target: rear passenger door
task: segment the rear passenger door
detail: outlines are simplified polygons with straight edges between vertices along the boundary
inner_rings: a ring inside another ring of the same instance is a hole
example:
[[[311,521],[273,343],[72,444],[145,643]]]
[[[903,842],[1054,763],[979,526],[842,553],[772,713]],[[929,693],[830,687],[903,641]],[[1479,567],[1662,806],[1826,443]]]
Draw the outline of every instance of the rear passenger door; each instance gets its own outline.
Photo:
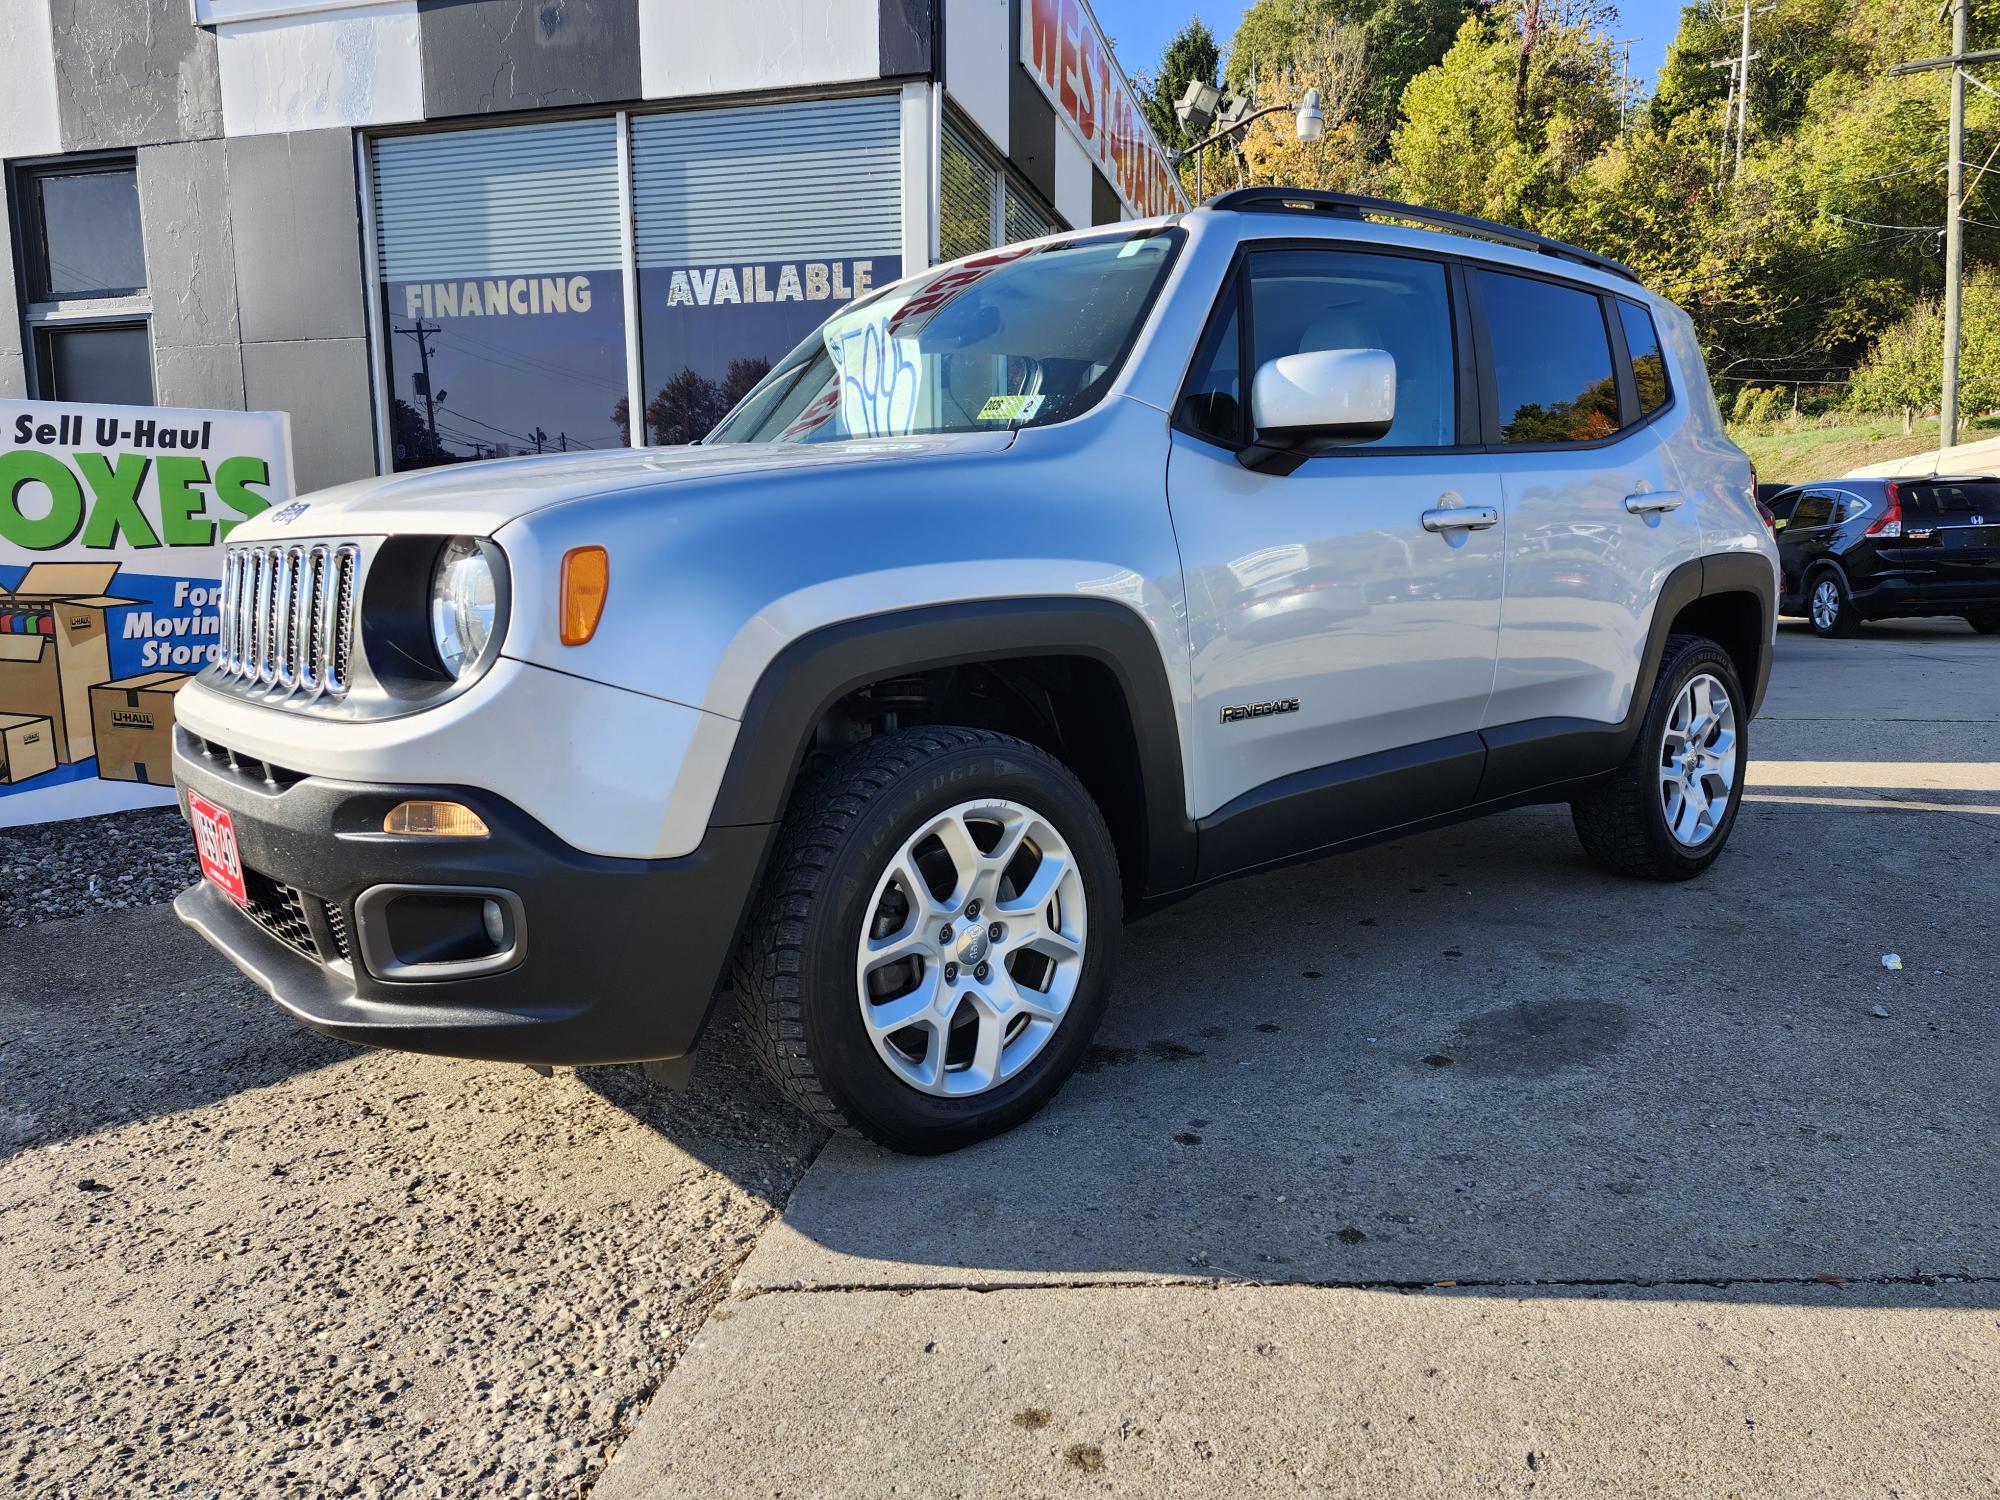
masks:
[[[1615,723],[1627,714],[1655,602],[1669,572],[1700,554],[1700,526],[1666,449],[1685,418],[1650,314],[1642,304],[1554,277],[1478,268],[1470,273],[1474,317],[1483,348],[1481,393],[1487,432],[1500,459],[1506,514],[1506,589],[1494,690],[1483,721],[1486,727],[1520,725],[1524,738],[1555,730],[1547,719]]]

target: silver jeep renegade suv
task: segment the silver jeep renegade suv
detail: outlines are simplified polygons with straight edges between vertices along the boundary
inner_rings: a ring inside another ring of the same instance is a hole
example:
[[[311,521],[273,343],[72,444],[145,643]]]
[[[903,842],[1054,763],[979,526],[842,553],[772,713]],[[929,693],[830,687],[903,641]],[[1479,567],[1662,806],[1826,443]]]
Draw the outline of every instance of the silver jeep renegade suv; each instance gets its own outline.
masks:
[[[1702,873],[1730,837],[1774,635],[1775,558],[1744,455],[1725,437],[1689,320],[1612,261],[1500,226],[1342,194],[1256,188],[1184,215],[1019,244],[915,275],[845,309],[779,364],[699,446],[521,459],[374,480],[320,493],[239,527],[229,547],[221,655],[179,698],[175,773],[208,878],[178,900],[180,914],[309,1026],[359,1042],[545,1065],[685,1058],[725,988],[784,1092],[815,1116],[907,1151],[949,1150],[1027,1118],[1075,1069],[1110,998],[1120,925],[1129,915],[1227,877],[1524,803],[1569,803],[1584,848],[1615,875],[1677,881]]]

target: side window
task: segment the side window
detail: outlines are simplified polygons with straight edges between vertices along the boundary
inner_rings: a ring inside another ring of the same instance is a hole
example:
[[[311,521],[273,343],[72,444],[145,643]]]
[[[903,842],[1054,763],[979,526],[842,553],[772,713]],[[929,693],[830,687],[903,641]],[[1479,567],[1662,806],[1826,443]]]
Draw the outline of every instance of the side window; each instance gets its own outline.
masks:
[[[1383,349],[1394,358],[1396,369],[1396,413],[1391,431],[1374,443],[1353,446],[1390,448],[1451,446],[1456,442],[1455,365],[1446,267],[1438,262],[1348,251],[1287,250],[1253,253],[1244,282],[1253,371],[1273,360],[1298,353],[1353,348]]]
[[[1833,519],[1837,523],[1844,523],[1864,516],[1873,508],[1868,501],[1850,493],[1843,493],[1835,497]]]
[[[1788,530],[1799,531],[1826,526],[1831,522],[1833,514],[1833,502],[1831,497],[1822,493],[1809,493],[1799,500],[1793,511]]]
[[[1641,414],[1648,415],[1666,405],[1670,393],[1664,356],[1652,317],[1645,308],[1621,299],[1616,303],[1626,343]]]
[[[1593,441],[1613,435],[1620,426],[1617,386],[1602,305],[1595,294],[1527,277],[1480,270],[1488,346],[1491,351],[1501,437],[1508,444],[1543,444]]]

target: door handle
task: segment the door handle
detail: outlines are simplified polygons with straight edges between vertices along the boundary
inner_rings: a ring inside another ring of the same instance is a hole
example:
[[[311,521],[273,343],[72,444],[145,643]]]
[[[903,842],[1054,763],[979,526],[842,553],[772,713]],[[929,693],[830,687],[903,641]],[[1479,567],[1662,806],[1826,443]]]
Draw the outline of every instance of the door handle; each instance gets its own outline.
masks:
[[[1421,522],[1423,529],[1435,535],[1456,531],[1483,530],[1497,525],[1500,518],[1499,509],[1491,506],[1455,506],[1429,509],[1422,513]]]
[[[1666,491],[1647,491],[1627,495],[1624,501],[1625,508],[1630,514],[1639,515],[1668,512],[1679,508],[1683,503],[1684,496],[1676,492]]]

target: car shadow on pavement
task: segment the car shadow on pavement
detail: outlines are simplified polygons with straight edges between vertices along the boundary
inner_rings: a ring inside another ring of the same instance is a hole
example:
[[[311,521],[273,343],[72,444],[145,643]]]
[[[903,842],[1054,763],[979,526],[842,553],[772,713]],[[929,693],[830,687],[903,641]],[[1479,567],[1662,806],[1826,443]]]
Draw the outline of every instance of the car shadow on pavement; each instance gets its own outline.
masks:
[[[1784,1302],[1839,1282],[1854,1299],[1933,1278],[1969,1279],[2000,1303],[2000,1172],[1987,1145],[2000,1125],[2000,1041],[1992,976],[2000,970],[2000,929],[1986,919],[2000,820],[1920,811],[1746,804],[1731,849],[1703,880],[1669,887],[1611,879],[1584,861],[1561,808],[1529,810],[1221,887],[1128,928],[1118,991],[1083,1071],[1040,1117],[1010,1134],[947,1158],[909,1159],[836,1138],[743,1272],[749,1285],[992,1285],[1166,1278],[1384,1286],[1507,1284],[1527,1294],[1609,1296],[1647,1284],[1732,1285]]]
[[[161,905],[0,929],[0,1158],[132,1123],[192,1111],[323,1068],[382,1054],[319,1034],[299,1024]],[[674,1090],[648,1080],[637,1067],[575,1069],[575,1080],[756,1197],[768,1195],[771,1159],[809,1161],[825,1132],[790,1109],[760,1072],[729,1011],[720,1008],[689,1086]],[[494,1065],[439,1060],[447,1079],[461,1075],[459,1093],[480,1089],[477,1071]]]
[[[26,1147],[90,1134],[99,1129],[197,1107],[339,1061],[352,1050],[298,1026],[175,918],[169,905],[110,911],[0,930],[0,1160]]]

